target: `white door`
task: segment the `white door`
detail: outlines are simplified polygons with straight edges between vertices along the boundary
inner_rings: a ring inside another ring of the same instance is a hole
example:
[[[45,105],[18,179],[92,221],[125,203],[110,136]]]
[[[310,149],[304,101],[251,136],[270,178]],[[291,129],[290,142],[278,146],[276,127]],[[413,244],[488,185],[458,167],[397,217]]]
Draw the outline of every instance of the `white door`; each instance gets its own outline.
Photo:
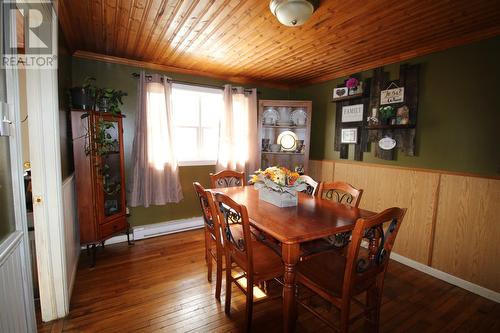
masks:
[[[21,139],[18,94],[18,82],[16,70],[6,69],[0,69],[0,332],[36,332],[36,324],[34,310],[34,301],[31,280],[27,232],[26,215],[21,150]],[[1,20],[0,29],[0,35],[2,39],[0,43],[0,54],[3,55],[4,28],[5,20]],[[3,18],[3,10],[0,8],[0,17]]]

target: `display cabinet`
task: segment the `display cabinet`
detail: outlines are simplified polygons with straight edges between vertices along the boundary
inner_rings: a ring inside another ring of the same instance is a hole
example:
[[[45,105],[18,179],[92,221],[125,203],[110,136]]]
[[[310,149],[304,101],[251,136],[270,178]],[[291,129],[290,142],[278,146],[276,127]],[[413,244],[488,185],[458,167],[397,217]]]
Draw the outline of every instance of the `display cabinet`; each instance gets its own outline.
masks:
[[[282,166],[303,173],[308,171],[312,106],[312,101],[267,100],[259,100],[259,107],[258,128],[260,153],[259,151],[260,165],[262,169],[272,166]]]
[[[96,244],[104,245],[104,241],[116,234],[126,232],[129,243],[129,227],[126,216],[126,199],[124,165],[123,132],[123,126],[122,121],[124,116],[101,112],[78,110],[73,109],[71,113],[73,142],[73,151],[75,166],[75,173],[77,208],[78,219],[80,228],[80,243],[92,249],[92,266],[95,261],[95,248]]]

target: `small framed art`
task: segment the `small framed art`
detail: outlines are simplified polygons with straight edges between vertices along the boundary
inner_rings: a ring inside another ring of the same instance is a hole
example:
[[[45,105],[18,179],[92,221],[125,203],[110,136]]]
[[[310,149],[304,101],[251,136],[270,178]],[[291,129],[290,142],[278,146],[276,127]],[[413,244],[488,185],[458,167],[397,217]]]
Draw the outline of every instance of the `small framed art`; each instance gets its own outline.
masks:
[[[342,128],[341,131],[341,143],[344,144],[357,144],[358,140],[358,129],[356,128]]]

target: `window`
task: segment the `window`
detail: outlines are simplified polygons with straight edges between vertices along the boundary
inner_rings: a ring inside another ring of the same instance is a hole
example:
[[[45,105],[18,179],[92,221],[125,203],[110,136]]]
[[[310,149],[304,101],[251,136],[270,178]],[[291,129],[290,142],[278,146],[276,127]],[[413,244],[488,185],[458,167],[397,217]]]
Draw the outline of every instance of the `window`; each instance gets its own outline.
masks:
[[[173,84],[172,95],[175,134],[175,146],[176,154],[179,165],[214,164],[217,160],[219,136],[219,122],[223,106],[223,90],[177,84]]]

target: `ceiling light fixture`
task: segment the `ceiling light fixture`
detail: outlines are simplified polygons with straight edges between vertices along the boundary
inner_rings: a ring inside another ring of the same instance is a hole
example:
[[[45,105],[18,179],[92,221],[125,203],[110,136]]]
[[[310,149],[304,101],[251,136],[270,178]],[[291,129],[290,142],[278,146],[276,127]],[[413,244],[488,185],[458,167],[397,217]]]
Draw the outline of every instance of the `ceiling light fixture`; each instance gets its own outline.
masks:
[[[307,21],[314,11],[315,7],[313,1],[305,0],[270,0],[270,9],[274,16],[276,16],[279,22],[286,26],[299,26],[303,24]]]

